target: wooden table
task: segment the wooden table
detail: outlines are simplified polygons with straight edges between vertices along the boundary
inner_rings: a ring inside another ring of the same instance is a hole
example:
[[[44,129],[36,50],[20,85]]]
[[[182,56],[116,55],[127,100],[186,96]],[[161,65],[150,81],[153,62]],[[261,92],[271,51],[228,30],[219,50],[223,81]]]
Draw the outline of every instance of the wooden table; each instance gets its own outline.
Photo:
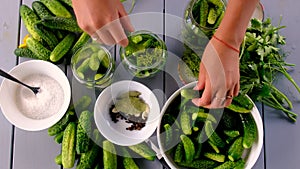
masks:
[[[176,39],[180,32],[179,26],[187,0],[138,0],[132,14],[136,14],[133,20],[136,29],[148,29],[160,34],[165,41],[169,50],[169,56],[165,71],[150,79],[140,79],[136,80],[143,83],[154,91],[158,98],[162,106],[164,101],[179,87],[183,85],[178,78],[176,67],[176,63],[182,52],[182,48],[180,48]],[[0,112],[0,169],[53,169],[61,167],[54,163],[54,158],[60,151],[60,146],[54,142],[52,137],[49,137],[46,130],[35,132],[30,132],[24,131],[15,127],[8,122]],[[283,169],[281,168],[295,169],[299,168],[298,161],[300,157],[300,126],[296,123],[294,124],[290,122],[279,112],[257,103],[262,116],[265,134],[264,137],[264,145],[259,158],[257,162],[253,168],[258,169]],[[20,19],[18,10],[21,3],[31,5],[32,0],[2,0],[2,4],[0,7],[0,68],[8,71],[17,64],[26,61],[27,59],[16,57],[13,52],[27,32],[26,31]],[[265,8],[265,17],[271,17],[275,25],[283,15],[282,24],[287,26],[281,33],[287,37],[287,44],[285,49],[290,52],[287,61],[296,64],[291,74],[299,85],[300,83],[300,61],[297,57],[300,52],[298,46],[300,46],[299,33],[297,30],[300,25],[300,1],[282,0],[267,1],[261,1]],[[294,105],[294,110],[297,114],[300,109],[299,95],[291,84],[279,78],[276,85],[286,93],[291,99]],[[152,162],[142,160],[138,161],[142,168],[162,168],[161,164],[156,161]],[[59,65],[67,74],[71,83],[73,80],[72,75],[69,67],[65,68],[63,65]],[[118,63],[118,46],[112,50]],[[154,17],[149,19],[139,18],[141,16],[149,16]],[[130,2],[126,2],[125,5],[128,10]],[[0,81],[4,80],[0,76]]]

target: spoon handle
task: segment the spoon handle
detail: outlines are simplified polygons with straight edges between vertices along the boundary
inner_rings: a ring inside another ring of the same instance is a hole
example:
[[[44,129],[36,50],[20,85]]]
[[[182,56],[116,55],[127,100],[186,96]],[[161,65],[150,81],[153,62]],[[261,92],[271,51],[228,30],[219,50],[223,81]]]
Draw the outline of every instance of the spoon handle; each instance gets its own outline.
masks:
[[[26,84],[25,84],[17,79],[11,75],[7,73],[1,69],[0,70],[0,75],[8,79],[21,84],[29,88],[32,88]]]

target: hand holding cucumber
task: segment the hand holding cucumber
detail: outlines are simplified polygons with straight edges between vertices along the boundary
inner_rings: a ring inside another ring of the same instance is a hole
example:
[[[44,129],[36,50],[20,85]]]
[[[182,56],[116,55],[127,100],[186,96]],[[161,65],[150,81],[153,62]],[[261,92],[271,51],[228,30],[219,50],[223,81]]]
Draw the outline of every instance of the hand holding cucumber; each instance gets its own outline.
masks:
[[[125,32],[125,30],[132,32],[134,30],[130,22],[126,12],[120,0],[91,0],[87,3],[83,0],[73,0],[73,6],[75,13],[79,26],[91,36],[95,40],[101,43],[108,44],[106,45],[119,44],[122,46],[127,46],[128,42]]]

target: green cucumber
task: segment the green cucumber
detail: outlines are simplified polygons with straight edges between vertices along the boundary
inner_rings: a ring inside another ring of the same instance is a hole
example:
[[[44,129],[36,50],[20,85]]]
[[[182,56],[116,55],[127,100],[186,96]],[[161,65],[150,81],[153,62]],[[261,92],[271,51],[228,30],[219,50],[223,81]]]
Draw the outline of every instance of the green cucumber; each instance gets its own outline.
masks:
[[[227,154],[228,152],[228,159],[231,161],[236,161],[240,159],[243,153],[244,149],[242,144],[243,142],[243,137],[238,137],[232,144],[229,148]]]
[[[235,112],[242,113],[250,113],[254,106],[254,105],[248,96],[241,94],[239,94],[239,95],[233,98],[231,105],[227,106],[226,108],[227,108]]]
[[[101,137],[100,134],[96,128],[93,132],[94,138],[95,136],[95,141],[92,146],[90,150],[85,153],[81,154],[80,160],[78,166],[77,165],[76,169],[88,169],[93,168],[93,167],[97,162],[98,160],[96,159],[100,156],[99,155],[101,148],[95,143],[97,143],[101,141]]]
[[[169,145],[170,142],[172,142],[173,136],[172,129],[170,125],[169,124],[165,124],[164,126],[165,134],[165,144],[168,145]]]
[[[191,118],[189,114],[184,110],[181,114],[180,116],[180,120],[181,128],[184,134],[187,135],[191,135],[192,133]]]
[[[235,162],[229,160],[225,162],[214,168],[215,169],[231,169],[235,166]]]
[[[40,42],[42,41],[42,39],[39,34],[35,31],[34,27],[36,23],[38,23],[40,19],[39,18],[34,12],[33,10],[26,5],[22,4],[24,5],[21,5],[19,10],[21,18],[29,34],[35,39]]]
[[[67,35],[62,41],[58,43],[54,49],[52,51],[50,55],[50,61],[55,62],[56,62],[63,58],[66,53],[70,50],[75,40],[75,35],[72,33],[71,33]]]
[[[67,111],[65,115],[55,124],[49,128],[48,129],[48,134],[49,136],[53,136],[58,134],[64,130],[67,126],[69,122],[71,122],[74,117],[75,113],[75,112],[68,110],[70,111]]]
[[[55,134],[54,140],[57,144],[61,144],[63,139],[64,132],[63,131],[61,132],[56,135]]]
[[[183,144],[185,155],[185,161],[188,162],[192,162],[194,158],[195,154],[195,149],[194,144],[191,139],[187,136],[185,135],[181,135],[180,138]]]
[[[47,16],[53,16],[53,15],[45,5],[40,1],[33,1],[32,4],[32,8],[35,13],[40,17],[38,18],[43,18]]]
[[[93,71],[97,71],[99,68],[100,64],[100,60],[98,58],[98,53],[96,52],[97,53],[93,53],[90,58],[89,64],[89,68]]]
[[[183,157],[184,149],[182,142],[179,142],[176,147],[174,155],[174,162],[179,163],[183,161]]]
[[[81,112],[88,109],[88,108],[91,104],[92,100],[90,96],[85,95],[83,96],[78,100],[74,103],[73,108],[74,108],[76,112]]]
[[[14,50],[14,54],[19,57],[24,57],[28,58],[39,59],[39,57],[29,49],[27,48],[17,48]]]
[[[203,154],[204,156],[205,157],[212,160],[218,162],[222,162],[220,163],[225,162],[225,160],[226,156],[222,154],[209,152],[206,152]]]
[[[37,23],[39,24],[36,24],[34,28],[35,30],[47,44],[48,45],[50,50],[53,50],[56,46],[58,44],[58,40],[53,32],[49,30],[47,30],[47,28],[41,24]]]
[[[224,130],[224,134],[229,137],[234,138],[240,135],[240,134],[239,130]]]
[[[26,44],[28,48],[29,49],[41,60],[49,60],[51,52],[50,50],[49,50],[45,47],[37,40],[31,37],[28,37],[26,40]]]
[[[80,36],[76,42],[73,46],[71,50],[70,49],[70,54],[73,55],[81,48],[90,40],[90,38],[89,34],[88,34],[85,32],[83,32]]]
[[[41,19],[41,22],[43,25],[52,29],[63,30],[76,33],[81,33],[83,32],[81,28],[79,27],[75,18],[68,18],[54,17],[50,17],[48,16]]]
[[[131,158],[130,154],[125,147],[121,147],[123,148],[121,149],[123,154],[123,165],[125,169],[139,169],[138,165],[137,165],[133,159],[134,158]]]
[[[149,149],[149,146],[144,143],[141,143],[139,144],[128,146],[129,150],[130,148],[131,150],[139,155],[144,158],[151,161],[154,161],[156,154],[150,147]]]
[[[91,124],[92,113],[86,110],[87,111],[84,111],[80,114],[77,126],[76,137],[76,150],[77,154],[81,154],[86,152],[89,150],[90,146],[90,138],[92,130],[92,122]]]
[[[76,152],[75,152],[76,134],[76,123],[74,122],[70,122],[66,128],[64,132],[64,134],[62,144],[62,164],[64,168],[71,168],[74,166],[75,162],[75,158]]]
[[[61,2],[67,5],[72,8],[73,8],[72,1],[73,0],[58,0]]]
[[[114,144],[107,140],[106,140],[104,141],[103,142],[103,168],[106,169],[117,169],[117,159],[116,150]]]
[[[225,142],[222,139],[216,132],[213,128],[212,123],[211,121],[206,121],[205,124],[205,132],[209,140],[214,143],[217,147],[223,148],[225,146]]]
[[[240,114],[241,122],[242,120],[243,131],[244,135],[243,136],[243,147],[246,148],[251,148],[257,137],[257,133],[258,133],[256,124],[252,116],[252,114],[248,113],[250,114]]]
[[[195,160],[191,162],[188,162],[184,161],[178,164],[180,165],[180,166],[188,168],[199,169],[208,169],[213,168],[218,164],[214,161],[210,160],[198,159],[200,160]]]
[[[62,165],[62,154],[60,154],[56,156],[55,159],[54,159],[56,164],[58,165]]]
[[[55,16],[60,17],[67,18],[71,18],[72,16],[72,14],[57,0],[40,0]]]

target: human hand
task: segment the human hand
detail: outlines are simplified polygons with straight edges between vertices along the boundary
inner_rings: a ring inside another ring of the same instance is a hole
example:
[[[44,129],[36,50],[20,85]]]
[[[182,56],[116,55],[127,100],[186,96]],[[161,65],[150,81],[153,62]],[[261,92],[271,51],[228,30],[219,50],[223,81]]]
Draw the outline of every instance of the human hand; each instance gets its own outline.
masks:
[[[78,25],[94,39],[101,43],[108,45],[119,44],[122,46],[128,46],[128,40],[124,30],[131,32],[135,30],[134,29],[130,22],[129,18],[126,11],[123,6],[120,0],[88,0],[90,1],[82,0],[72,0],[74,11],[77,19]]]
[[[221,108],[230,105],[232,101],[232,97],[237,96],[239,91],[239,82],[240,78],[239,69],[239,53],[225,45],[216,39],[212,38],[207,45],[202,56],[200,66],[198,82],[194,89],[197,90],[203,90],[202,98],[195,98],[192,100],[194,104],[198,106],[202,106],[208,108]]]

